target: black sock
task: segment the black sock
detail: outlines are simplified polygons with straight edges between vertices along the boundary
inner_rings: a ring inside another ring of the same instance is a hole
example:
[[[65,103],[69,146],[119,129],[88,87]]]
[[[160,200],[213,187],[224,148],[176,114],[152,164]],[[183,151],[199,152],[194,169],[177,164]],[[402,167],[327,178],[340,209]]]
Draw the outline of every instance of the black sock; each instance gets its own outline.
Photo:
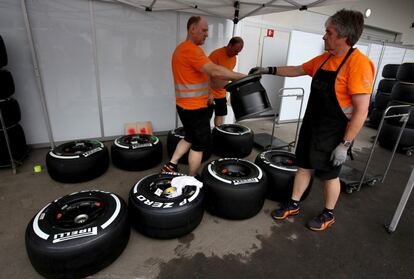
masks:
[[[299,206],[299,201],[298,201],[291,199],[290,201],[292,205],[297,206]]]
[[[328,213],[333,215],[334,213],[334,211],[333,213],[334,209],[330,209],[324,208],[323,211],[324,212]]]
[[[177,168],[178,166],[178,164],[175,164],[171,162],[169,162],[168,165],[174,168]]]

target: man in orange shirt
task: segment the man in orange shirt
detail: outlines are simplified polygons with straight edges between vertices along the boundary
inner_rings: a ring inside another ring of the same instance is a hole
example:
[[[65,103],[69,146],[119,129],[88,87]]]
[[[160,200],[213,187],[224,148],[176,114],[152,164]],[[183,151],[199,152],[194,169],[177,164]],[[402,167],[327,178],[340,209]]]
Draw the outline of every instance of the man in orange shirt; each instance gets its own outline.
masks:
[[[219,79],[211,77],[210,80],[210,91],[209,108],[211,111],[211,116],[213,112],[213,109],[215,113],[214,124],[216,127],[222,125],[224,121],[224,116],[227,115],[227,106],[226,91],[224,87],[228,82],[228,80]],[[241,37],[232,37],[227,46],[214,50],[209,56],[210,60],[214,63],[225,67],[230,70],[233,70],[236,64],[237,60],[236,56],[243,48],[244,43]]]
[[[340,194],[340,184],[339,175],[341,167],[347,157],[347,152],[352,142],[359,132],[366,120],[375,71],[373,63],[357,49],[353,48],[362,33],[364,21],[363,16],[359,11],[341,10],[326,20],[326,32],[323,38],[326,52],[299,66],[292,66],[261,68],[257,67],[252,69],[250,73],[270,74],[288,77],[307,75],[312,76],[311,92],[300,132],[296,153],[298,168],[294,182],[291,200],[282,204],[280,208],[272,212],[272,217],[277,220],[282,220],[291,215],[297,215],[299,211],[299,201],[309,184],[313,169],[316,176],[322,179],[324,183],[325,207],[320,215],[309,221],[307,225],[310,229],[317,231],[325,230],[335,222],[333,211]]]
[[[207,106],[209,93],[209,87],[208,76],[215,78],[230,80],[240,79],[246,75],[234,72],[224,67],[214,64],[205,54],[201,47],[208,35],[208,24],[205,18],[198,16],[191,16],[187,23],[187,38],[175,48],[172,58],[172,68],[175,86],[176,104],[177,111],[185,131],[185,138],[178,143],[175,151],[169,163],[163,166],[161,172],[178,172],[177,164],[179,159],[188,151],[189,176],[196,176],[202,160],[203,151],[209,148],[211,135],[209,120],[209,115]]]

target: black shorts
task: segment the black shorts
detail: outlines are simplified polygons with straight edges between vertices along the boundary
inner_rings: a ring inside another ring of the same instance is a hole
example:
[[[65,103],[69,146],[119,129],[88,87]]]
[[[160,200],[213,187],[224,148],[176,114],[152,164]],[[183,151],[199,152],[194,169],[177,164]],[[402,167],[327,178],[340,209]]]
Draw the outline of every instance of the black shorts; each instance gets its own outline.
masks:
[[[224,98],[222,98],[214,99],[215,105],[209,105],[210,115],[210,119],[211,117],[214,109],[215,115],[216,116],[223,116],[227,115],[227,100],[225,96]]]
[[[191,149],[195,151],[205,151],[210,149],[211,139],[211,133],[209,117],[209,112],[208,108],[204,108],[193,110],[189,110],[176,106],[178,114],[183,125],[185,133],[184,139],[188,142],[192,144]]]
[[[327,180],[334,179],[338,177],[341,170],[341,166],[334,167],[330,161],[330,157],[331,151],[320,151],[317,147],[310,134],[305,129],[301,128],[295,154],[296,154],[296,162],[298,167],[306,169],[315,170],[314,173],[315,176],[323,180]]]

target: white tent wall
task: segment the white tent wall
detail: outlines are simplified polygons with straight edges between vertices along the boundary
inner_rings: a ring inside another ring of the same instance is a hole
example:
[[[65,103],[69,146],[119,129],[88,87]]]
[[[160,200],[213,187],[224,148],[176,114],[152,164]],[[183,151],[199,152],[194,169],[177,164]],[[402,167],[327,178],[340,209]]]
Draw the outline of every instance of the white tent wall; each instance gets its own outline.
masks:
[[[174,12],[146,12],[129,6],[97,1],[73,0],[26,0],[27,10],[37,54],[54,141],[60,142],[77,139],[113,137],[124,133],[124,123],[150,120],[155,132],[167,131],[176,127],[175,114],[175,101],[171,69],[171,55],[177,43],[185,39],[186,33],[186,23],[190,14]],[[19,101],[22,112],[22,125],[25,129],[27,142],[31,144],[48,144],[48,135],[38,90],[20,3],[14,0],[0,0],[0,33],[5,41],[9,57],[8,69],[12,72],[16,86],[15,98]],[[232,34],[233,24],[230,20],[207,16],[210,32],[204,48],[207,55],[214,49],[226,45]]]

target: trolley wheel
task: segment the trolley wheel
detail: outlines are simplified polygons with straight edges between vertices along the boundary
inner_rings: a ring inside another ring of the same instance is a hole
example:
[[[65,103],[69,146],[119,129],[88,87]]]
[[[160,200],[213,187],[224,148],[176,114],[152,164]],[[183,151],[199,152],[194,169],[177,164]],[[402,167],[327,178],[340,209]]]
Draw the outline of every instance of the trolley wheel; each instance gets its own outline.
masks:
[[[347,186],[346,189],[346,193],[348,194],[352,194],[354,189],[352,188],[354,187],[351,187]]]
[[[366,185],[370,186],[374,186],[376,184],[377,180],[375,179],[366,183],[368,184]]]
[[[408,150],[406,151],[406,155],[410,157],[411,155],[412,157],[413,151],[409,150]]]

